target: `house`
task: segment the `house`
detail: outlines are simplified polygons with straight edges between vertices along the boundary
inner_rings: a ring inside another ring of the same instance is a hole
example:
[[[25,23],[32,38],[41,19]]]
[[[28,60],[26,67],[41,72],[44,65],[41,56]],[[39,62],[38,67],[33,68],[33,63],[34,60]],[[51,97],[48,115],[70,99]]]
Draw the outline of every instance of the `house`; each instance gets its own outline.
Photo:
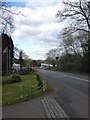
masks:
[[[5,75],[11,73],[11,70],[13,62],[13,50],[14,46],[13,43],[12,38],[7,35],[8,34],[2,33],[1,36],[2,40],[1,38],[2,42],[2,75]]]

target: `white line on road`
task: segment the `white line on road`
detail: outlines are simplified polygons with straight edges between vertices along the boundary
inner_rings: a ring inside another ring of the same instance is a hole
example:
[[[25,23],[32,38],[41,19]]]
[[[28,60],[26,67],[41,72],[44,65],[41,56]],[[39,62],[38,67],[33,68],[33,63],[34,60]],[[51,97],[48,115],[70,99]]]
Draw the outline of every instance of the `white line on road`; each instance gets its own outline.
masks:
[[[62,76],[67,77],[68,77],[80,80],[80,81],[89,82],[90,82],[90,81],[86,80],[88,79],[84,79],[76,77],[75,77],[68,75],[61,75],[57,77],[64,77]]]
[[[72,90],[82,96],[86,97],[88,100],[88,96],[85,95],[74,89],[63,83],[66,87]]]

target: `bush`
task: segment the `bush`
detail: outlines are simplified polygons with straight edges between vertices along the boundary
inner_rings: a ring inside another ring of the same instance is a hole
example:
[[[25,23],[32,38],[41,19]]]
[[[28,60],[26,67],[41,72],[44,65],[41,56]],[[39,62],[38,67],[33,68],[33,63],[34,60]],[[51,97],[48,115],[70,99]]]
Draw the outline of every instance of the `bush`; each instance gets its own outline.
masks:
[[[8,80],[2,80],[2,85],[15,83],[18,82],[20,82],[22,79],[20,75],[15,73],[13,74],[8,78],[6,79]]]
[[[14,82],[20,82],[22,79],[20,75],[15,73],[16,74],[12,74],[11,77],[11,81]]]

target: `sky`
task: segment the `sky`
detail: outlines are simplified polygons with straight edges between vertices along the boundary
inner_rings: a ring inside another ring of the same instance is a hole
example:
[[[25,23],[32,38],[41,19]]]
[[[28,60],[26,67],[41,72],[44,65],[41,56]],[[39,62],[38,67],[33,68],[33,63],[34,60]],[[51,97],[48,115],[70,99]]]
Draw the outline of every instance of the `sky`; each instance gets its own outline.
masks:
[[[58,40],[58,35],[62,29],[65,25],[64,23],[60,23],[56,17],[56,14],[58,10],[62,10],[61,11],[64,9],[64,5],[63,5],[61,0],[26,0],[28,1],[21,0],[17,1],[11,0],[6,0],[9,2],[9,6],[11,6],[12,11],[16,12],[16,13],[20,12],[20,15],[16,16],[16,15],[13,16],[14,20],[15,29],[11,36],[12,36],[13,41],[15,46],[20,49],[21,49],[31,58],[36,60],[39,59],[45,59],[45,56],[47,52],[51,49],[53,49],[57,48],[60,42],[59,38]]]

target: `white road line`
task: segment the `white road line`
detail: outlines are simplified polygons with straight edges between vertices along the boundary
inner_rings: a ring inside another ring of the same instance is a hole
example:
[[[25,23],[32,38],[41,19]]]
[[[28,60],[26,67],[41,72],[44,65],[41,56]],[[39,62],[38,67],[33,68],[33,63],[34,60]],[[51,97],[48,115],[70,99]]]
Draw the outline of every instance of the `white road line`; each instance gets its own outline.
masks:
[[[67,75],[60,75],[57,77],[68,77],[80,80],[80,81],[89,82],[90,82],[90,81],[89,81],[86,79],[84,79],[80,78]]]
[[[85,95],[74,89],[63,83],[66,87],[72,90],[82,96],[86,97],[88,100],[88,96]]]

